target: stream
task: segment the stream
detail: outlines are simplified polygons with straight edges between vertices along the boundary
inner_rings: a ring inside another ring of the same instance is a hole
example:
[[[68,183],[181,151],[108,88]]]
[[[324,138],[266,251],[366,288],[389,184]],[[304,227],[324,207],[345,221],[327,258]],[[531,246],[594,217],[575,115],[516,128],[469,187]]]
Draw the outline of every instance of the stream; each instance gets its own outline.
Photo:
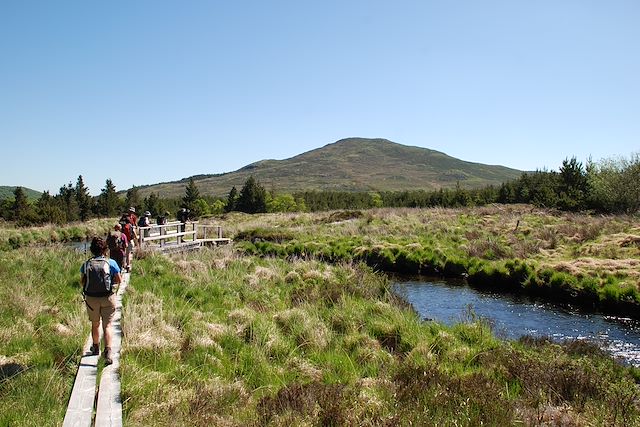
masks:
[[[498,337],[509,339],[517,339],[524,335],[536,337],[547,337],[555,341],[574,340],[587,340],[595,343],[624,363],[640,367],[640,321],[629,318],[582,312],[572,307],[555,305],[551,303],[522,296],[477,290],[466,285],[449,283],[440,279],[396,280],[393,289],[400,295],[406,299],[425,320],[434,320],[448,325],[468,319],[470,310],[477,316],[489,321]]]

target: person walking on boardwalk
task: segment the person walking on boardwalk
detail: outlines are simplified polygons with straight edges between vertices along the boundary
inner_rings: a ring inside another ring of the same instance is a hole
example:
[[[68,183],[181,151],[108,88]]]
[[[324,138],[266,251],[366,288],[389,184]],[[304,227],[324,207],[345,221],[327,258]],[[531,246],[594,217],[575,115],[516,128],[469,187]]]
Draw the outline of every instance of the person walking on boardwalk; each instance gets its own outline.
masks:
[[[125,270],[130,271],[131,267],[131,263],[133,250],[135,246],[135,242],[137,239],[135,228],[133,223],[131,223],[131,218],[128,214],[124,214],[120,219],[120,223],[123,234],[125,234],[127,238],[128,244],[126,248],[125,255],[123,261]]]
[[[120,269],[115,260],[106,258],[107,244],[101,237],[93,237],[90,248],[93,257],[81,265],[80,271],[83,293],[88,315],[92,324],[91,331],[92,338],[91,355],[99,355],[100,339],[99,329],[102,324],[105,345],[103,353],[106,365],[112,363],[111,345],[112,335],[112,322],[116,307],[116,300],[114,290],[114,285],[121,283]]]
[[[143,228],[152,226],[151,225],[151,220],[150,218],[151,214],[149,211],[145,211],[142,217],[141,216],[138,222],[138,226]],[[144,229],[143,232],[143,236],[145,237],[149,237],[150,230],[148,229]]]
[[[189,216],[189,212],[186,208],[182,207],[179,212],[178,210],[177,218],[181,223],[180,228],[180,232],[183,233],[186,231],[186,223],[188,220]],[[179,243],[184,240],[184,236],[181,236],[178,241]]]
[[[166,225],[168,221],[168,218],[170,214],[169,212],[165,212],[164,214],[158,214],[157,218],[156,219],[156,224],[159,225]]]
[[[135,207],[131,207],[128,209],[128,213],[124,214],[128,216],[131,223],[132,224],[135,226],[138,222],[138,218],[136,214],[134,213],[136,212]]]
[[[128,246],[128,239],[125,233],[122,232],[122,228],[121,224],[117,223],[114,227],[113,231],[109,233],[106,240],[109,251],[109,256],[116,261],[121,270],[124,268],[125,264],[124,257],[125,259],[126,250]]]

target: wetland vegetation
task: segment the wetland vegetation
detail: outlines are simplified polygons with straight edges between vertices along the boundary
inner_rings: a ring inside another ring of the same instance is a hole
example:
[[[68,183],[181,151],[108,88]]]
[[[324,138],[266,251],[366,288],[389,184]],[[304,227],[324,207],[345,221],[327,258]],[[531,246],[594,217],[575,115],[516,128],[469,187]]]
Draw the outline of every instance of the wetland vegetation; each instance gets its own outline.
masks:
[[[529,287],[547,298],[583,299],[582,292],[590,292],[589,304],[604,310],[625,310],[638,302],[639,225],[633,216],[592,216],[537,209],[528,205],[494,206],[471,209],[390,209],[254,215],[231,213],[214,219],[235,241],[234,245],[168,257],[141,252],[135,263],[123,310],[122,393],[125,425],[416,425],[640,425],[640,370],[620,365],[594,346],[583,342],[554,343],[546,339],[526,337],[516,341],[499,341],[487,323],[470,314],[465,322],[450,326],[424,321],[394,293],[383,271],[411,270],[467,277],[478,286],[495,286],[529,293]],[[82,346],[89,332],[78,284],[78,268],[85,255],[59,245],[40,246],[40,236],[51,235],[49,231],[25,228],[15,231],[23,244],[5,246],[0,252],[0,364],[0,425],[56,425],[61,423]],[[88,231],[101,235],[109,221]]]

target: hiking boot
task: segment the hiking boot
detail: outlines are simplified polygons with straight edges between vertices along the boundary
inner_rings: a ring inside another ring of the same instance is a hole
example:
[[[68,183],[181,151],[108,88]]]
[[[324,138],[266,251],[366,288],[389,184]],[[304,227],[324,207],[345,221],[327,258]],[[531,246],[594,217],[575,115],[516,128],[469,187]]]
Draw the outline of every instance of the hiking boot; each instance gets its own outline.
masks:
[[[110,347],[105,347],[103,354],[105,359],[105,365],[109,365],[113,363],[113,361],[111,355],[111,351]]]
[[[95,356],[99,355],[99,344],[92,344],[91,348],[90,346],[90,351],[91,355]]]

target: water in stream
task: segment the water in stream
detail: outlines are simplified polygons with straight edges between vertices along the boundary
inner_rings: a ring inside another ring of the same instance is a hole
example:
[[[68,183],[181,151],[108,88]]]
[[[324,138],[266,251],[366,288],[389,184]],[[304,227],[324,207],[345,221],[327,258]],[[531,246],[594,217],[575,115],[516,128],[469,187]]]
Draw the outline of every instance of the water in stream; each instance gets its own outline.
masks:
[[[449,324],[464,320],[471,306],[475,315],[489,320],[498,336],[514,340],[525,334],[538,337],[545,336],[558,341],[578,339],[585,339],[595,342],[619,359],[635,366],[640,366],[640,321],[621,317],[582,313],[569,307],[563,307],[521,296],[508,295],[476,290],[466,285],[450,284],[440,280],[426,281],[400,281],[395,283],[394,290],[405,298],[423,318]]]

